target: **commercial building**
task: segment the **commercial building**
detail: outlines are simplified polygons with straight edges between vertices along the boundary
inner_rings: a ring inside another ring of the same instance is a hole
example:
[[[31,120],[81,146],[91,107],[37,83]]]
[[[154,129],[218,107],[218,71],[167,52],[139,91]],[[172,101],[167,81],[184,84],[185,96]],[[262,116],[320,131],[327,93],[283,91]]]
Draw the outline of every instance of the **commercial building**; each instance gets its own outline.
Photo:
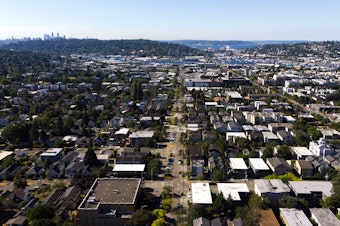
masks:
[[[85,226],[114,225],[124,225],[129,221],[131,214],[135,211],[138,199],[140,197],[141,189],[141,179],[131,178],[97,178],[91,187],[78,208],[78,225]]]
[[[209,183],[191,183],[192,199],[192,203],[197,204],[212,204],[212,197],[210,188]]]
[[[145,168],[145,164],[115,164],[112,171],[113,173],[113,175],[120,177],[136,177],[134,176],[140,177],[142,176]]]
[[[329,181],[290,181],[289,180],[288,185],[297,197],[305,198],[311,201],[313,198],[325,200],[328,197],[332,195],[332,191],[333,187],[332,183]]]
[[[243,195],[247,195],[251,192],[250,191],[246,183],[217,183],[218,193],[222,193],[224,197],[227,200],[229,198],[233,201],[241,201]]]
[[[47,158],[48,158],[52,161],[57,161],[62,158],[62,148],[53,148],[49,149],[44,152],[40,155],[41,161],[43,161]]]
[[[148,138],[149,139],[153,139],[155,131],[136,131],[129,135],[130,143],[133,146],[137,145],[144,146]]]

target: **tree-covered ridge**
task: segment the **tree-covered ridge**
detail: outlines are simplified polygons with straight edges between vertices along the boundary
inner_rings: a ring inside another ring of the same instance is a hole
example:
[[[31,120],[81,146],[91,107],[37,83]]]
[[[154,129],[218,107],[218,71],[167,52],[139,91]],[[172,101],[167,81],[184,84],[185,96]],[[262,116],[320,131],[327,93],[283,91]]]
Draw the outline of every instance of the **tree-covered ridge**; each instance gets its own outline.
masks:
[[[288,56],[303,57],[309,57],[313,56],[323,58],[338,58],[340,55],[340,41],[324,41],[322,42],[304,42],[300,43],[278,44],[268,44],[253,48],[247,49],[246,48],[245,52],[279,56],[283,56],[290,57]]]
[[[86,39],[60,39],[56,40],[40,40],[22,41],[17,43],[13,43],[1,47],[4,49],[9,49],[17,51],[26,51],[50,53],[67,54],[90,54],[97,53],[95,54],[131,55],[131,54],[139,56],[175,56],[179,57],[181,56],[202,54],[201,50],[194,49],[184,45],[174,44],[162,42],[141,39],[137,40],[108,40]]]
[[[61,60],[58,56],[46,53],[35,53],[24,51],[19,52],[7,50],[0,50],[0,76],[6,76],[7,74],[16,75],[20,75],[24,73],[35,73],[43,71],[51,71],[56,66],[51,64],[51,60]]]

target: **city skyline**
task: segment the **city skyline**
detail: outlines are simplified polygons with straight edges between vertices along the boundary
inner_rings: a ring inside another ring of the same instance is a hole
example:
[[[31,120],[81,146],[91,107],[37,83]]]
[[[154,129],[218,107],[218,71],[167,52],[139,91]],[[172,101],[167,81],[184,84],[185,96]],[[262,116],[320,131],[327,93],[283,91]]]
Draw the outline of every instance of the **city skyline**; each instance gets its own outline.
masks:
[[[0,39],[31,37],[38,37],[43,38],[44,34],[58,33],[62,36],[77,38],[115,39],[139,39],[164,40],[183,40],[187,39],[202,40],[309,40],[313,41],[334,40],[340,40],[340,31],[336,29],[340,24],[340,17],[336,10],[340,7],[340,1],[330,1],[322,2],[314,0],[310,1],[303,0],[297,1],[287,0],[284,4],[280,4],[276,1],[263,0],[259,1],[229,1],[215,0],[207,2],[202,0],[194,0],[183,1],[175,0],[164,2],[154,0],[140,1],[135,0],[127,1],[112,1],[104,0],[99,3],[92,1],[64,1],[66,0],[48,2],[39,0],[27,1],[7,0],[1,2],[1,6],[4,10],[0,16]]]

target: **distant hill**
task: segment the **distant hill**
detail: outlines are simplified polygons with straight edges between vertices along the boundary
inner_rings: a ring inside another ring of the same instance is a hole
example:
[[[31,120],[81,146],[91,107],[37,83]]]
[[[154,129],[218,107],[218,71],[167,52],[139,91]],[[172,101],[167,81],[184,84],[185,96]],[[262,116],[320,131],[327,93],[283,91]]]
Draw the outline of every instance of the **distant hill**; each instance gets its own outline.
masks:
[[[185,45],[155,41],[141,39],[135,40],[108,40],[86,39],[56,39],[54,40],[40,40],[20,41],[16,43],[11,43],[6,45],[0,46],[3,49],[10,49],[16,51],[45,52],[44,53],[73,54],[101,54],[106,55],[110,54],[115,55],[126,55],[149,56],[181,56],[203,54],[202,50],[194,49]]]
[[[274,44],[269,44],[263,45],[253,48],[243,50],[248,53],[255,53],[271,55],[280,56],[287,56],[285,57],[292,56],[299,57],[316,56],[321,58],[325,57],[332,58],[338,58],[340,55],[340,41],[323,41],[321,42],[296,42],[292,43]]]
[[[251,41],[229,40],[225,41],[205,40],[177,40],[173,41],[166,41],[170,43],[181,44],[186,45],[193,48],[202,49],[212,49],[216,50],[220,49],[224,49],[228,46],[232,49],[242,50],[243,49],[252,48],[267,44],[283,44],[290,43],[303,42],[307,42],[305,41],[298,41],[282,40],[284,41],[276,40],[271,40],[255,41]]]

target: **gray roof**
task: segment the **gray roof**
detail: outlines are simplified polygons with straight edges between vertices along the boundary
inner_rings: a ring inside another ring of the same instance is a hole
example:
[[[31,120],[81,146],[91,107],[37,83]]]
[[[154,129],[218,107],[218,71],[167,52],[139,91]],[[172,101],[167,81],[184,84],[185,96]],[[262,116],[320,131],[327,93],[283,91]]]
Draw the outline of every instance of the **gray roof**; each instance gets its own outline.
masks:
[[[324,198],[332,195],[332,190],[333,186],[331,182],[329,181],[289,181],[288,184],[289,186],[296,195],[305,194],[312,194],[312,192],[322,192]]]
[[[310,208],[311,216],[312,219],[317,222],[318,226],[339,226],[340,224],[340,222],[330,209],[324,208]]]
[[[255,179],[254,182],[256,188],[261,194],[266,193],[289,193],[290,191],[290,189],[287,184],[283,183],[282,180],[278,179],[267,180],[263,179]]]
[[[79,207],[79,209],[86,208],[97,209],[99,205],[104,203],[108,205],[113,204],[134,204],[136,201],[137,195],[141,185],[141,179],[133,178],[97,178],[82,202]]]

